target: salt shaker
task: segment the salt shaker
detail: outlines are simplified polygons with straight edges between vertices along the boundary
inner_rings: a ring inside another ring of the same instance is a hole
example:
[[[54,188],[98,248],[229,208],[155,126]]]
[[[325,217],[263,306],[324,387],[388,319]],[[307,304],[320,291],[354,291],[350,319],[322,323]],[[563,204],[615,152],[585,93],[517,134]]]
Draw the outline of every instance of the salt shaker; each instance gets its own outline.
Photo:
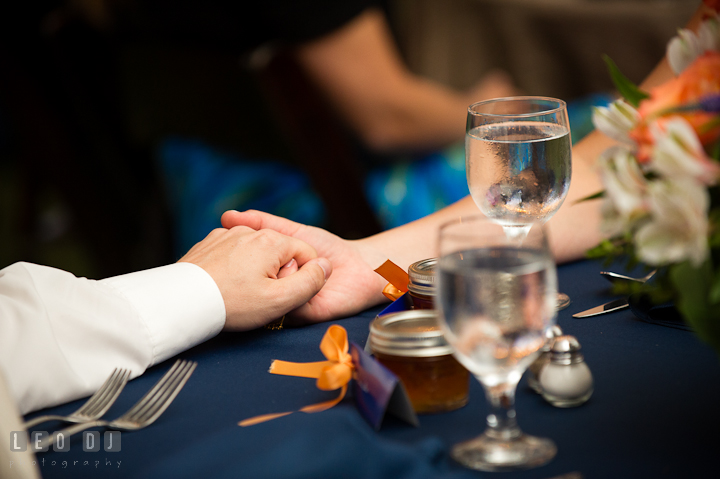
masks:
[[[528,385],[536,392],[540,394],[542,390],[539,383],[539,378],[542,368],[549,362],[551,354],[551,349],[554,343],[555,339],[563,334],[562,330],[559,326],[555,325],[547,330],[546,335],[546,341],[541,350],[541,353],[538,357],[529,367]]]
[[[568,335],[556,337],[550,352],[550,360],[540,372],[539,381],[543,398],[556,407],[570,407],[579,406],[589,399],[593,391],[593,380],[592,375],[580,351],[580,345],[575,337]]]

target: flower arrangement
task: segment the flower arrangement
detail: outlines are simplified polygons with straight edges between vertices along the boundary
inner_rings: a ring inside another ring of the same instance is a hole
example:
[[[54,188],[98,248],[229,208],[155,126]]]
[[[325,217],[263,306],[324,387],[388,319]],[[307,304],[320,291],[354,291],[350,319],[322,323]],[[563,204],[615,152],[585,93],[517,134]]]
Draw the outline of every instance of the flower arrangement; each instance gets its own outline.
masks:
[[[672,301],[684,319],[700,337],[720,352],[720,20],[718,0],[705,0],[708,12],[697,32],[682,29],[668,44],[667,59],[676,76],[645,93],[625,78],[610,59],[605,58],[615,85],[623,98],[606,107],[596,108],[592,117],[596,128],[620,143],[600,155],[598,162],[604,191],[589,198],[602,197],[602,227],[608,238],[588,253],[590,257],[628,257],[631,265],[639,263],[658,270],[656,280],[642,288],[656,304]]]

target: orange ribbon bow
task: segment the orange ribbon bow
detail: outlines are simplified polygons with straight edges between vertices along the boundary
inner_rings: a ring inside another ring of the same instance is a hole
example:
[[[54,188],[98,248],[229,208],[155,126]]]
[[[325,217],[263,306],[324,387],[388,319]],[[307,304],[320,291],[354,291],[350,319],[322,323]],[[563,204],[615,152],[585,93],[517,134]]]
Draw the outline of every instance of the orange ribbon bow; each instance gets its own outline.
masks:
[[[317,378],[316,384],[319,389],[328,391],[342,388],[339,396],[335,399],[303,407],[300,411],[307,413],[321,412],[338,404],[344,397],[347,391],[348,384],[353,376],[354,367],[351,356],[348,352],[349,346],[346,329],[337,325],[331,325],[321,340],[320,349],[327,359],[326,361],[303,363],[297,363],[278,360],[274,360],[271,364],[269,372],[275,374],[312,378]],[[249,426],[287,415],[293,412],[276,413],[258,416],[240,421],[239,426]]]
[[[388,260],[375,270],[376,272],[389,282],[382,291],[385,296],[392,301],[394,301],[408,291],[407,285],[409,280],[408,274],[401,268],[389,260]]]

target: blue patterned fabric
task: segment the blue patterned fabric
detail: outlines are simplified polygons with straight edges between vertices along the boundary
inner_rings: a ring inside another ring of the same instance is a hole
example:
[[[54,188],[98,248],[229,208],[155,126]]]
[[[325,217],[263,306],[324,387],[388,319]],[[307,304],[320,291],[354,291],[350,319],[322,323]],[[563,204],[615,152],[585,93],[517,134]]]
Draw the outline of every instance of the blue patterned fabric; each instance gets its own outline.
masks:
[[[369,172],[365,185],[365,193],[382,226],[386,229],[401,225],[425,216],[454,202],[469,194],[465,173],[464,143],[459,143],[441,151],[435,152],[422,157],[401,161],[388,166],[378,167]]]
[[[176,253],[181,255],[215,228],[220,227],[220,217],[224,211],[231,209],[243,210],[256,209],[273,213],[305,224],[318,225],[323,223],[324,209],[320,199],[310,186],[309,178],[299,170],[277,161],[248,159],[215,149],[199,141],[179,138],[169,138],[161,144],[157,154],[161,168],[169,204],[175,220]]]
[[[573,144],[577,143],[594,129],[592,121],[592,111],[593,107],[609,105],[615,98],[608,93],[595,93],[570,102],[567,106]]]

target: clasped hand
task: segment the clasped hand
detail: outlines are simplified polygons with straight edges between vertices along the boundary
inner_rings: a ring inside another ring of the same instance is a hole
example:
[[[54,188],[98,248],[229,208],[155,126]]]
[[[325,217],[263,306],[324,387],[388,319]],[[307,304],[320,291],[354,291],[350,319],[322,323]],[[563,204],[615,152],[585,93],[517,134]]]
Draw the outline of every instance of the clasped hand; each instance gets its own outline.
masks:
[[[318,255],[314,248],[301,240],[267,229],[256,230],[246,226],[235,226],[228,229],[220,228],[214,230],[178,261],[196,264],[205,270],[217,284],[224,301],[226,312],[225,330],[243,331],[258,328],[308,303],[321,289],[332,272],[332,266],[329,260]]]

